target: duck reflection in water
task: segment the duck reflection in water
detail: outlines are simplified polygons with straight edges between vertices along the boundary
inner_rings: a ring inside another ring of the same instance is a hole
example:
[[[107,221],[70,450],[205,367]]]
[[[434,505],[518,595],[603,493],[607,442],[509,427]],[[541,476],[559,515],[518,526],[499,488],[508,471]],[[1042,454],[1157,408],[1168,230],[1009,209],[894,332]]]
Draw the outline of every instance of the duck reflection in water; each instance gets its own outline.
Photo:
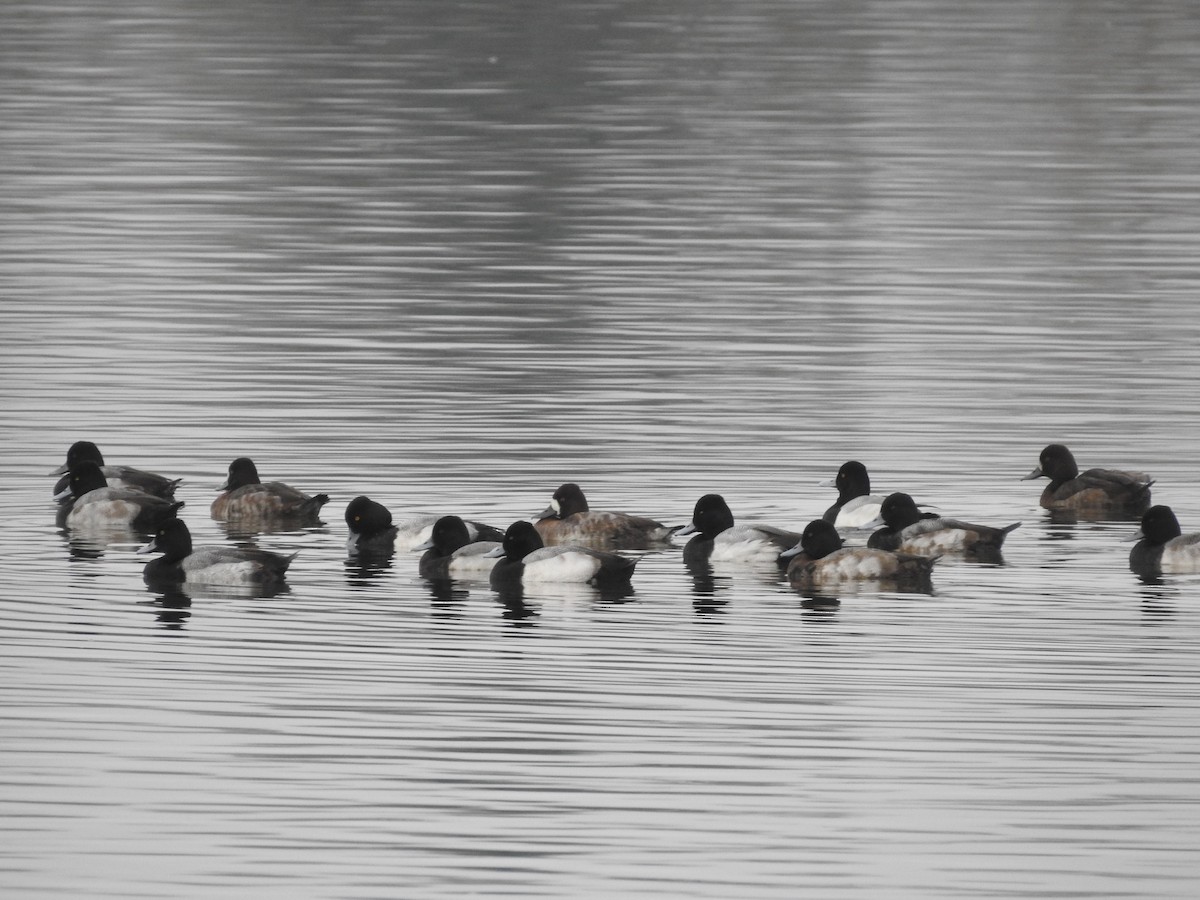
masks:
[[[841,601],[839,597],[820,592],[811,592],[804,590],[798,590],[802,598],[800,603],[803,618],[816,622],[827,622],[834,618],[841,605]]]
[[[172,630],[179,630],[191,616],[192,597],[178,585],[163,585],[159,591],[150,587],[151,592],[160,595],[155,599],[147,602],[156,611],[156,621]]]
[[[537,620],[540,614],[537,609],[526,602],[524,587],[519,582],[505,585],[501,588],[495,590],[495,597],[503,609],[502,618],[511,624],[518,627],[530,627],[537,624]]]
[[[423,582],[428,590],[431,598],[433,608],[444,613],[454,613],[453,618],[461,617],[461,606],[469,597],[470,591],[449,578],[423,578]]]
[[[122,544],[139,545],[143,539],[126,526],[117,526],[100,530],[89,530],[86,534],[65,530],[58,532],[65,541],[70,559],[92,561],[102,559],[110,546],[116,546]]]
[[[392,553],[382,553],[377,555],[373,553],[368,552],[350,556],[344,560],[343,565],[346,583],[354,587],[369,587],[379,582],[393,567]]]
[[[696,613],[706,615],[722,611],[729,601],[719,596],[722,592],[728,592],[732,578],[726,575],[717,575],[708,559],[698,555],[690,557],[684,555],[684,562],[692,580],[693,609]]]

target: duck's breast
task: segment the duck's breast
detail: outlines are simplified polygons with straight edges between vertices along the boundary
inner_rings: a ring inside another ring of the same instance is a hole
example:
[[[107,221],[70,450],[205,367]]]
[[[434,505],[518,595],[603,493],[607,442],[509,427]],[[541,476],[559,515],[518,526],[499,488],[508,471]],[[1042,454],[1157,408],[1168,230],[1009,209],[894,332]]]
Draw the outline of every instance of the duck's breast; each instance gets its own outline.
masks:
[[[865,495],[852,499],[842,506],[838,513],[834,523],[838,529],[849,528],[859,528],[879,519],[883,497],[871,495]]]

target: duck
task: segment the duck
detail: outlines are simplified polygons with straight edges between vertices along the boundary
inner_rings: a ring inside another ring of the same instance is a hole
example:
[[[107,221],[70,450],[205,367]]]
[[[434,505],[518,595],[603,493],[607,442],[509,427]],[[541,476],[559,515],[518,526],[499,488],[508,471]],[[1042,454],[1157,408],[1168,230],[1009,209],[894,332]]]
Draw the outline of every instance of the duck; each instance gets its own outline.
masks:
[[[1040,504],[1044,509],[1097,513],[1118,513],[1128,515],[1140,515],[1150,507],[1152,478],[1141,472],[1099,468],[1089,469],[1081,473],[1072,452],[1063,444],[1055,443],[1046,446],[1039,455],[1039,464],[1022,481],[1045,477],[1051,480],[1041,494]]]
[[[1139,529],[1127,539],[1137,541],[1130,554],[1129,562],[1131,570],[1173,574],[1200,574],[1200,533],[1183,534],[1176,515],[1170,507],[1165,505],[1153,505],[1142,515]]]
[[[980,557],[998,554],[1008,534],[1020,526],[1020,522],[999,528],[972,524],[928,512],[923,513],[909,494],[897,492],[887,496],[882,504],[880,518],[870,526],[882,523],[883,527],[873,533],[867,541],[868,548],[927,555],[954,553]]]
[[[415,551],[430,540],[436,523],[442,516],[435,514],[419,513],[399,521],[396,547],[410,551]],[[471,542],[488,541],[499,543],[503,539],[504,531],[494,526],[472,519],[463,519]]]
[[[535,527],[547,546],[563,543],[580,543],[607,549],[640,549],[667,541],[676,529],[650,518],[618,512],[591,510],[583,492],[577,483],[563,483],[553,494],[550,505],[537,516]]]
[[[546,547],[533,523],[519,519],[507,528],[500,546],[490,553],[497,559],[488,579],[492,589],[503,590],[518,585],[543,584],[590,584],[600,588],[618,588],[629,585],[637,560],[606,551],[575,545],[562,544]]]
[[[869,474],[864,464],[855,459],[843,464],[832,481],[821,482],[823,487],[836,487],[838,491],[838,500],[824,512],[822,518],[837,528],[859,528],[875,520],[879,515],[879,509],[884,499],[884,495],[872,495]]]
[[[395,542],[398,529],[393,523],[392,514],[388,508],[364,495],[360,495],[351,500],[347,505],[344,515],[349,531],[347,543],[347,553],[352,556],[361,553],[391,553],[395,548]]]
[[[155,496],[171,499],[182,479],[171,479],[162,475],[127,466],[117,465],[107,465],[97,445],[90,441],[77,441],[68,449],[65,463],[49,473],[50,476],[62,476],[52,492],[57,495],[67,488],[71,469],[81,462],[93,462],[101,468],[109,487],[135,489]]]
[[[297,554],[284,555],[270,551],[229,546],[208,546],[194,547],[190,530],[183,520],[176,518],[160,525],[149,542],[138,550],[138,554],[161,553],[159,557],[148,562],[143,570],[146,583],[188,583],[227,586],[246,586],[277,587],[284,582],[287,570]]]
[[[277,520],[286,520],[297,524],[317,522],[321,507],[329,501],[329,495],[322,493],[311,496],[282,482],[261,482],[255,463],[249,457],[238,457],[229,464],[227,482],[219,489],[222,493],[211,504],[211,514],[213,519],[230,522],[259,522]]]
[[[58,527],[86,529],[113,525],[129,527],[142,532],[150,532],[177,515],[184,503],[163,498],[130,488],[110,487],[99,465],[90,461],[76,463],[69,475],[67,487],[54,497],[61,502],[56,516]]]
[[[487,555],[502,546],[501,542],[490,540],[472,541],[469,529],[465,521],[457,515],[448,515],[439,518],[433,525],[430,539],[412,549],[424,551],[419,563],[419,575],[429,580],[482,578],[490,575],[499,557]]]
[[[677,532],[678,536],[695,535],[684,547],[684,562],[690,565],[699,562],[775,562],[781,564],[780,553],[795,546],[800,540],[800,533],[762,524],[735,525],[733,513],[721,494],[711,493],[702,496],[695,505],[691,522]]]
[[[805,528],[797,545],[780,555],[789,559],[787,576],[793,587],[809,587],[842,583],[871,581],[916,586],[928,585],[934,564],[941,557],[902,553],[866,547],[843,548],[843,541],[834,525],[823,518],[809,522]]]
[[[430,540],[435,524],[443,516],[418,512],[396,523],[387,507],[363,495],[356,497],[346,506],[345,518],[350,531],[347,548],[348,553],[369,552],[377,553],[397,549],[408,551],[416,550]],[[500,541],[504,534],[502,530],[482,522],[464,519],[470,541]]]

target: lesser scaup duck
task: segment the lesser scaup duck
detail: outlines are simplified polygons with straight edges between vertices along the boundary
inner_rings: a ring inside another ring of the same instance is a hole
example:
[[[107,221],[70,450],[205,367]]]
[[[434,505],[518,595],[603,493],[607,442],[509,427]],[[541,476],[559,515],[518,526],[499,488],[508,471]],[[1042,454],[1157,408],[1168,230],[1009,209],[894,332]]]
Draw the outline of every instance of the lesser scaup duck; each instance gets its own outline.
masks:
[[[70,473],[67,488],[54,498],[61,501],[57,514],[57,524],[61,527],[85,529],[112,525],[127,526],[139,531],[149,532],[175,517],[183,502],[169,500],[132,489],[110,487],[101,469],[96,463],[86,461],[77,464]]]
[[[1178,519],[1170,507],[1165,505],[1154,505],[1142,515],[1140,529],[1128,539],[1137,541],[1130,554],[1130,567],[1135,571],[1174,574],[1200,574],[1200,533],[1183,534]]]
[[[695,534],[684,548],[684,561],[689,564],[706,561],[763,562],[772,561],[783,565],[778,554],[795,546],[800,541],[800,534],[772,526],[760,524],[735,525],[733,514],[723,497],[718,494],[706,494],[699,499],[694,508],[692,521],[676,533],[681,536]]]
[[[1125,514],[1140,514],[1149,507],[1153,480],[1144,473],[1111,469],[1095,468],[1080,472],[1074,457],[1070,450],[1063,444],[1050,444],[1041,451],[1038,466],[1021,480],[1028,480],[1044,477],[1051,479],[1040,497],[1040,506],[1050,510],[1065,510],[1096,513],[1114,512]]]
[[[360,551],[379,552],[390,550],[413,551],[430,540],[435,524],[443,516],[419,512],[395,522],[388,508],[364,496],[358,496],[348,504],[345,514],[346,521],[351,533],[348,542],[348,552],[352,555]],[[499,542],[503,537],[504,531],[479,521],[463,519],[471,541],[489,540]]]
[[[675,530],[651,518],[618,512],[592,510],[577,483],[564,483],[553,493],[550,505],[539,514],[535,527],[546,545],[565,543],[582,543],[610,549],[638,549],[666,541]]]
[[[937,557],[902,553],[866,547],[843,548],[843,541],[833,524],[823,519],[817,519],[807,525],[798,544],[780,555],[790,560],[787,570],[788,581],[795,587],[811,587],[853,582],[874,581],[902,586],[927,586]]]
[[[989,556],[998,554],[1008,533],[1020,526],[1019,522],[1000,528],[972,524],[931,513],[923,513],[909,494],[897,492],[887,496],[881,507],[880,520],[884,526],[871,535],[866,546],[870,548],[926,555],[937,555],[949,552],[975,556]]]
[[[457,515],[442,516],[434,523],[430,539],[412,549],[425,551],[419,562],[419,574],[428,580],[459,579],[478,579],[489,576],[499,557],[487,555],[502,546],[500,542],[490,540],[472,541],[467,524]]]
[[[434,514],[417,514],[400,521],[396,541],[397,548],[413,551],[430,540],[436,523],[442,516]],[[502,540],[505,532],[495,527],[472,519],[463,519],[471,541],[487,541],[498,542]]]
[[[284,581],[286,571],[297,554],[283,555],[266,550],[240,548],[229,546],[203,546],[194,548],[189,528],[183,520],[175,519],[160,526],[151,540],[136,552],[144,554],[157,552],[164,555],[147,563],[144,570],[144,578],[148,584],[164,582],[233,586],[277,586]]]
[[[489,579],[492,589],[503,590],[520,584],[589,584],[602,588],[616,588],[630,583],[637,561],[614,553],[575,545],[557,545],[546,548],[534,524],[521,519],[508,527],[500,547],[492,551],[497,560]]]
[[[869,475],[865,465],[858,461],[852,460],[843,464],[832,481],[823,482],[821,486],[838,488],[838,500],[823,513],[823,519],[839,528],[859,528],[875,520],[879,515],[879,509],[884,499],[883,495],[872,495]]]
[[[393,523],[392,514],[388,508],[364,495],[357,496],[347,505],[344,515],[350,533],[347,542],[347,553],[352,556],[361,553],[389,553],[394,550],[398,529]]]
[[[282,482],[261,482],[255,463],[245,456],[233,460],[229,466],[227,482],[219,489],[223,492],[212,503],[211,514],[214,519],[235,523],[285,520],[299,524],[316,523],[322,506],[329,501],[329,495],[322,493],[311,496]]]
[[[170,479],[161,475],[127,466],[107,465],[97,445],[90,441],[77,441],[68,450],[65,463],[48,474],[52,476],[63,476],[56,484],[53,493],[57,495],[68,487],[69,474],[72,468],[82,462],[92,462],[100,467],[109,487],[135,489],[152,495],[171,499],[181,479]]]

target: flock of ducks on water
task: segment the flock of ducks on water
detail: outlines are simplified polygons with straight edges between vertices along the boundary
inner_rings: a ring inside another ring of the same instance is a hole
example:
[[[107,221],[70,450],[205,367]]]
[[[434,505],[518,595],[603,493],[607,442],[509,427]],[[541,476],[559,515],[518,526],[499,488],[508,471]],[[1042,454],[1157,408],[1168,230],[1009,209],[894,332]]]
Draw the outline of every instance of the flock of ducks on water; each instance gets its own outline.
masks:
[[[998,527],[973,524],[924,510],[907,494],[872,495],[866,466],[850,460],[827,485],[838,488],[837,501],[799,533],[768,525],[739,523],[720,494],[706,494],[697,501],[690,523],[672,527],[647,517],[591,509],[578,484],[562,484],[536,519],[515,521],[505,530],[454,515],[421,515],[396,522],[387,507],[362,495],[351,500],[345,509],[349,555],[366,558],[389,555],[398,550],[422,551],[418,573],[429,580],[485,580],[496,590],[537,583],[587,583],[602,588],[628,587],[638,559],[614,551],[656,549],[688,536],[682,555],[688,567],[728,561],[775,563],[794,588],[816,590],[869,581],[897,589],[928,590],[934,563],[948,553],[981,560],[998,559],[1005,537],[1021,523]],[[148,584],[279,587],[295,555],[231,546],[195,546],[173,495],[180,481],[126,466],[107,465],[95,443],[80,440],[69,448],[66,463],[50,474],[63,476],[55,489],[58,527],[74,530],[119,524],[154,536],[139,552],[161,554],[147,563],[144,574]],[[1046,509],[1102,518],[1141,517],[1129,563],[1138,574],[1200,573],[1200,532],[1184,535],[1170,507],[1150,504],[1151,479],[1143,473],[1096,468],[1081,472],[1067,446],[1052,443],[1041,452],[1038,465],[1025,479],[1049,478],[1039,503]],[[309,495],[282,482],[262,482],[251,459],[240,456],[229,465],[228,478],[211,506],[212,518],[245,528],[290,528],[317,524],[328,494]],[[871,532],[864,546],[846,546],[839,531]]]

